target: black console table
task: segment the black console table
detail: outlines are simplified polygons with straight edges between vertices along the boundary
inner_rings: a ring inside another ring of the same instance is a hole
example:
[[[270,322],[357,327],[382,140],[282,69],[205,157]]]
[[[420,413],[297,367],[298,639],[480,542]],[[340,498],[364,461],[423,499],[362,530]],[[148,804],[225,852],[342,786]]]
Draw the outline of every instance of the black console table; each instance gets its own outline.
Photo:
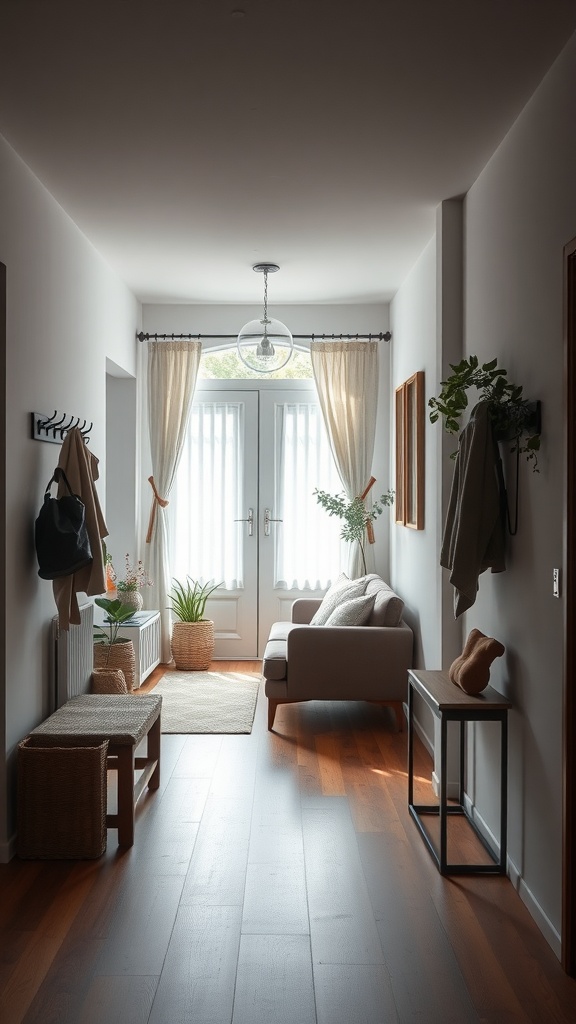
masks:
[[[416,823],[441,873],[446,874],[506,873],[507,833],[507,740],[508,712],[512,705],[506,697],[489,687],[476,696],[470,696],[451,682],[447,672],[408,670],[408,682],[409,725],[408,732],[408,799],[409,811]],[[500,802],[500,846],[499,855],[490,847],[464,806],[464,788],[466,733],[465,724],[471,721],[494,721],[500,723],[501,743]],[[439,805],[414,804],[414,768],[413,761],[414,719],[413,715],[414,693],[418,693],[440,722]],[[464,815],[490,855],[492,863],[477,864],[447,863],[447,821],[451,815]],[[459,793],[457,802],[447,802],[447,746],[448,724],[451,720],[460,723],[460,742]],[[426,815],[439,815],[440,831],[438,851],[421,819]]]

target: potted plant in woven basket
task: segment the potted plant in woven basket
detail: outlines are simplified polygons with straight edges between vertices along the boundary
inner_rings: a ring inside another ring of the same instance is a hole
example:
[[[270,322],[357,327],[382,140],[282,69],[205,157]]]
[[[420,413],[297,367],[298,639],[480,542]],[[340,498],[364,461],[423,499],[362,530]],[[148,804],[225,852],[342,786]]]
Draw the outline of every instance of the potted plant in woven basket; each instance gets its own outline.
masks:
[[[133,617],[135,609],[123,605],[120,599],[95,598],[95,603],[106,612],[103,626],[95,626],[94,643],[94,670],[92,674],[92,692],[101,693],[115,693],[130,692],[134,689],[135,671],[135,656],[133,641],[118,635],[122,623]]]
[[[172,591],[168,595],[170,602],[170,608],[177,621],[173,622],[171,642],[172,653],[177,669],[188,670],[207,670],[214,654],[214,621],[204,618],[207,600],[211,593],[221,585],[210,582],[203,585],[187,576],[184,583],[174,579]]]

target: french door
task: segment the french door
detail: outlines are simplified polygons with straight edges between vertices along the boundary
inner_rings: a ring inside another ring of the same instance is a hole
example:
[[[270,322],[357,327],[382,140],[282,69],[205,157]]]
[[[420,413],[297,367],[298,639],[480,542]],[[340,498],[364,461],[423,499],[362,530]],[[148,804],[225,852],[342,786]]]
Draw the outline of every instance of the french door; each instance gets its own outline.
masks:
[[[331,456],[315,391],[304,383],[269,382],[255,390],[254,384],[224,388],[222,381],[201,383],[195,394],[189,430],[175,485],[175,500],[171,503],[172,535],[171,565],[175,576],[223,583],[208,601],[207,615],[215,621],[216,659],[248,659],[261,657],[272,622],[289,618],[292,601],[299,596],[320,596],[340,570],[344,553],[338,521],[327,516],[312,495],[315,487],[337,493],[342,487]]]

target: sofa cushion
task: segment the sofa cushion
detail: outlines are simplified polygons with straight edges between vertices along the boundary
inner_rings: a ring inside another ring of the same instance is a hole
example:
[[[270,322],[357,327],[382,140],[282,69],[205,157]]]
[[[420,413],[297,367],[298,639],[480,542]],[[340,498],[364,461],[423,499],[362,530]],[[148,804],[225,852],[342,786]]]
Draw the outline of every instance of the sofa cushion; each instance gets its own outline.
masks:
[[[363,595],[365,590],[366,582],[365,576],[359,579],[350,580],[343,572],[331,586],[324,597],[318,609],[312,618],[310,624],[316,626],[325,625],[332,612],[344,601]]]
[[[278,621],[272,625],[268,641],[265,649],[262,667],[262,674],[268,680],[280,681],[286,679],[286,657],[287,649],[286,640],[289,633],[297,624],[285,621]]]
[[[376,574],[370,574],[367,578],[365,590],[366,595],[374,595],[374,606],[368,622],[369,625],[395,627],[400,624],[404,607],[404,601]]]
[[[329,617],[325,625],[328,626],[354,626],[365,625],[368,621],[373,610],[375,597],[374,595],[363,595],[347,600],[339,604]]]
[[[269,635],[268,640],[273,641],[286,640],[289,633],[296,624],[290,621],[277,621],[272,624]]]
[[[281,680],[286,678],[286,641],[268,641],[265,650],[262,667],[262,674],[266,679],[275,680]]]

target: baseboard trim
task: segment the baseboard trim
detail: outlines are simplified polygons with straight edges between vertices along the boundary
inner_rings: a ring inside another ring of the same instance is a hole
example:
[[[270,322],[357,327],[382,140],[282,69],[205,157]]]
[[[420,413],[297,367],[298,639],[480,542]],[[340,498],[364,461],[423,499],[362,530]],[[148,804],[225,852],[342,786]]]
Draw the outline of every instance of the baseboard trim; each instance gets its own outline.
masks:
[[[435,758],[434,739],[430,737],[424,729],[421,722],[414,715],[414,730],[423,744],[430,756],[433,763]],[[447,799],[458,799],[459,793],[459,787],[458,782],[447,782]],[[431,775],[431,779],[433,791],[437,798],[440,790],[439,783],[439,779],[437,773],[433,770]],[[406,717],[408,714],[407,709],[405,705],[405,709]]]
[[[512,884],[544,937],[559,960],[562,959],[561,936],[524,880],[518,868],[512,859],[507,854],[507,874]],[[464,793],[464,804],[467,812],[484,838],[495,852],[499,854],[500,844],[470,799],[468,795]],[[416,717],[414,717],[414,730],[430,755],[434,760],[434,744]],[[459,799],[458,785],[448,783],[447,790],[448,799]],[[435,795],[439,795],[439,781],[437,773],[432,771],[432,784]],[[407,716],[407,706],[405,712]]]
[[[460,791],[458,782],[452,782],[448,781],[446,789],[447,791],[447,799],[458,800]],[[440,788],[439,777],[437,773],[433,770],[432,775],[432,786],[436,797],[439,797]]]
[[[434,757],[434,745],[433,738],[431,739],[425,731],[422,725],[415,715],[413,721],[414,730],[429,754],[433,761]],[[404,712],[408,722],[408,708],[406,704],[403,704]]]
[[[507,859],[507,874],[512,884],[541,932],[558,959],[562,958],[561,936],[524,880],[518,867],[508,854]],[[467,795],[465,795],[465,807],[482,835],[494,850],[499,851],[500,845],[496,838]]]
[[[562,945],[561,936],[540,905],[532,892],[526,884],[514,862],[508,856],[507,860],[508,874],[514,887],[533,918],[544,937],[560,962],[562,958]]]

